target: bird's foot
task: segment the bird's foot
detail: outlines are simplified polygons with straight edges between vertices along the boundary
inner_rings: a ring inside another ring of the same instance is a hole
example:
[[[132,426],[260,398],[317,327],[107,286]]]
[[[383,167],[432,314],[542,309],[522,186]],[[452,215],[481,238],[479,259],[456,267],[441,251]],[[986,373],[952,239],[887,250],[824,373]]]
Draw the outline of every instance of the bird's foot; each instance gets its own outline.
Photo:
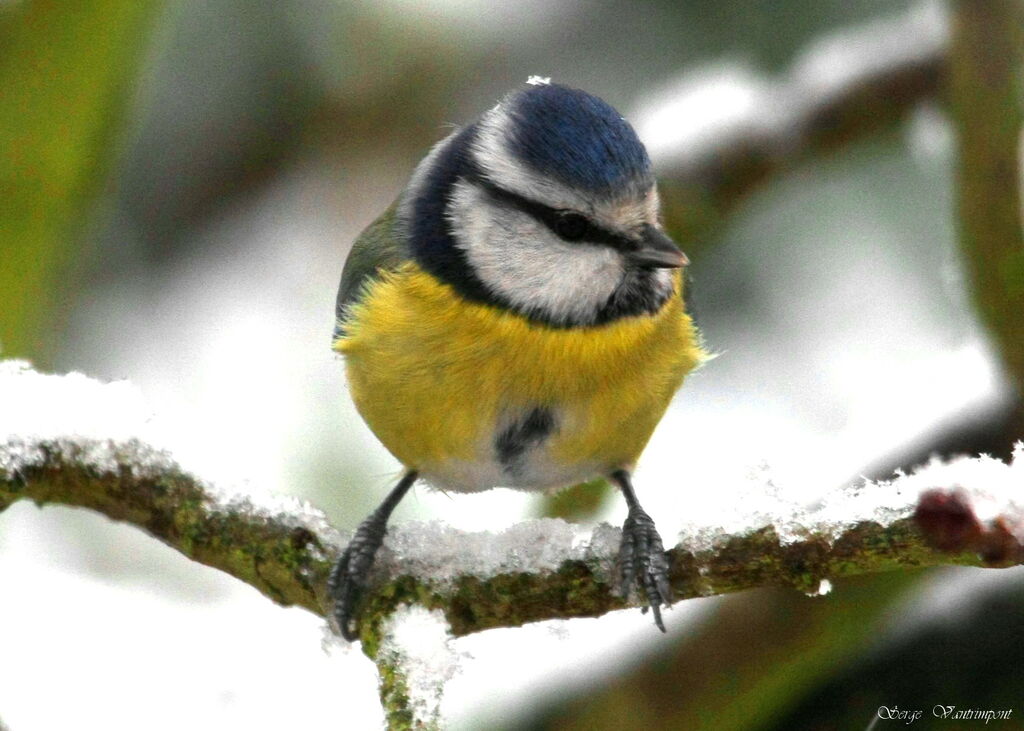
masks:
[[[382,544],[386,529],[386,516],[381,516],[375,513],[360,524],[348,546],[333,567],[328,580],[328,591],[334,601],[333,616],[343,637],[350,642],[358,638],[357,610],[361,599],[368,584],[376,553]]]
[[[631,509],[624,524],[617,566],[618,585],[619,594],[624,598],[629,598],[635,589],[643,590],[648,603],[643,609],[644,614],[650,607],[656,625],[662,632],[666,631],[661,617],[660,608],[662,604],[669,606],[671,601],[671,590],[669,580],[669,565],[662,541],[652,519],[641,508]]]

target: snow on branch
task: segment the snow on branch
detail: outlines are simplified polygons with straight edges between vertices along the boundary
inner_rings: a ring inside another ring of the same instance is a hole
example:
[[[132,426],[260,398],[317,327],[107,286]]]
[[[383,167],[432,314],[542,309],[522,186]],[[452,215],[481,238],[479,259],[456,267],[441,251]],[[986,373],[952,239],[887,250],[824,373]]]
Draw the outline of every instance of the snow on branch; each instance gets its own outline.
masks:
[[[666,222],[671,230],[684,239],[700,235],[760,184],[797,163],[875,133],[903,119],[923,101],[939,97],[944,82],[948,47],[948,22],[943,5],[927,1],[899,16],[878,20],[819,39],[807,47],[785,74],[771,78],[737,63],[724,63],[686,74],[679,81],[648,96],[629,114],[654,159],[661,183]]]
[[[322,614],[320,596],[329,558],[335,551],[339,538],[322,514],[294,499],[255,502],[246,496],[229,495],[183,469],[168,453],[146,442],[148,415],[137,390],[125,381],[105,384],[75,373],[64,376],[42,375],[21,361],[0,361],[0,512],[18,500],[29,499],[40,505],[56,504],[88,508],[119,521],[132,524],[197,561],[224,571],[250,584],[281,605],[297,605]]]
[[[20,361],[0,361],[0,512],[18,500],[83,507],[133,525],[193,559],[243,580],[279,604],[301,606],[321,616],[329,615],[325,586],[330,565],[345,541],[320,512],[295,499],[261,500],[229,493],[183,469],[168,453],[145,441],[149,418],[136,389],[124,382],[104,384],[78,374],[44,376]],[[832,580],[846,575],[943,564],[1006,566],[1024,563],[1024,504],[1016,502],[1024,476],[1024,445],[1019,445],[1010,464],[986,457],[933,462],[914,473],[833,493],[811,509],[802,510],[773,497],[778,491],[766,483],[764,501],[746,506],[732,524],[681,535],[669,551],[672,587],[676,600],[772,585],[790,586],[807,593],[827,593]],[[363,651],[376,660],[381,674],[381,696],[393,727],[435,722],[440,691],[456,662],[445,650],[452,636],[549,619],[600,615],[630,605],[610,589],[621,530],[604,524],[588,532],[556,519],[528,520],[497,534],[461,531],[437,522],[393,525],[379,557],[362,627]]]
[[[320,513],[297,500],[261,501],[226,493],[180,467],[170,455],[130,435],[144,424],[126,383],[102,384],[77,374],[57,376],[39,374],[22,362],[0,363],[0,511],[19,499],[84,507],[134,525],[186,555],[247,582],[281,605],[297,605],[326,617],[325,578],[343,540]],[[1024,562],[1024,506],[1014,501],[1024,478],[1024,448],[1019,447],[1011,465],[986,457],[937,462],[887,483],[867,483],[831,495],[812,510],[796,511],[788,504],[764,504],[738,518],[735,524],[679,537],[670,551],[672,584],[677,600],[770,585],[787,585],[815,593],[824,581],[852,574],[940,564],[1012,565]],[[380,624],[401,605],[418,604],[444,613],[454,635],[548,619],[599,615],[630,604],[613,593],[610,583],[620,530],[605,524],[586,532],[554,518],[523,522],[499,534],[464,532],[436,522],[393,525],[380,557],[362,636],[372,654]],[[113,439],[96,434],[96,427],[107,428]]]

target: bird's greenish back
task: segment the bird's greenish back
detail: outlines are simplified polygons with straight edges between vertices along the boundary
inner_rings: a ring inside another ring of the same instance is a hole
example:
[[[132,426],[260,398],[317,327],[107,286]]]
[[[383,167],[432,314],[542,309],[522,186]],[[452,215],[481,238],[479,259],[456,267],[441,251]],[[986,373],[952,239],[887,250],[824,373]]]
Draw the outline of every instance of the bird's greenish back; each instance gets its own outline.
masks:
[[[362,232],[354,244],[346,260],[341,277],[336,303],[336,322],[333,336],[335,341],[344,334],[342,325],[349,307],[359,300],[368,282],[383,272],[393,271],[410,258],[407,247],[396,226],[398,205],[396,201]]]

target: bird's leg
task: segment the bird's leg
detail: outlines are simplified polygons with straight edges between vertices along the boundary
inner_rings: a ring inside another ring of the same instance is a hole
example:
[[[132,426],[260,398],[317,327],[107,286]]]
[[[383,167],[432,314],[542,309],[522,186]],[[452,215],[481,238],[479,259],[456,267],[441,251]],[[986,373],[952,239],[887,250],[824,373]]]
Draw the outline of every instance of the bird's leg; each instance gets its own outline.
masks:
[[[651,518],[640,506],[633,488],[629,472],[618,469],[609,476],[620,488],[628,505],[628,515],[624,524],[616,571],[619,583],[618,592],[624,598],[628,598],[636,587],[642,589],[652,612],[656,626],[664,633],[665,629],[659,607],[671,604],[671,591],[668,574],[669,566],[661,538]]]
[[[332,568],[328,581],[328,591],[334,601],[333,614],[343,637],[349,641],[354,641],[358,636],[356,613],[359,603],[367,584],[376,553],[382,544],[390,515],[417,478],[415,470],[405,474],[379,507],[359,525],[347,548]]]

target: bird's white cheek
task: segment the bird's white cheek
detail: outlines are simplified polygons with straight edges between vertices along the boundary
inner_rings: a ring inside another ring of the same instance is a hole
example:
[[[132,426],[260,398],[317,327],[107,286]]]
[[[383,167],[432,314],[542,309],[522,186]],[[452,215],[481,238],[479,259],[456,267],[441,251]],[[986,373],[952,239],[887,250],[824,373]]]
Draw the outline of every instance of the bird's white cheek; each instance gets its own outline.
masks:
[[[623,267],[620,255],[609,247],[562,241],[544,226],[522,212],[500,208],[470,186],[460,183],[454,192],[450,212],[456,244],[465,251],[470,264],[479,278],[487,287],[523,312],[542,314],[548,319],[568,323],[591,323],[599,311],[622,281]]]

